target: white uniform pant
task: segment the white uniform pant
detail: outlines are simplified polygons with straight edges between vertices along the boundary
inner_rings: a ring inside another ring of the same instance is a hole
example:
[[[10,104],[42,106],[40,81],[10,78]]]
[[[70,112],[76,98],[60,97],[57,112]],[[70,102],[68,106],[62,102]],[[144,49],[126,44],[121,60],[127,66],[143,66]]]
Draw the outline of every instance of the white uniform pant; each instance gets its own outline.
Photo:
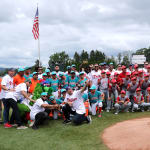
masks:
[[[125,111],[126,113],[129,109],[131,105],[131,103],[130,101],[127,105],[121,104],[116,103],[114,106],[117,113],[120,111]]]
[[[92,103],[90,106],[90,113],[91,111],[92,115],[96,115],[96,107],[99,106],[97,107],[102,107],[103,106],[102,102],[95,102],[97,103]]]
[[[150,103],[146,103],[144,102],[140,104],[135,104],[134,102],[133,107],[132,111],[133,110],[144,109],[146,107],[150,107]]]

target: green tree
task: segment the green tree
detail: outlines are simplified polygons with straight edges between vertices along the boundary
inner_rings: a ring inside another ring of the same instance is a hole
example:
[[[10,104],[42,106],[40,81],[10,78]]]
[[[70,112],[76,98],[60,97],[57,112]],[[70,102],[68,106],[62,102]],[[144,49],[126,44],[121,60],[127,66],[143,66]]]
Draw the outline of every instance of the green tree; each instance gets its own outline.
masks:
[[[128,56],[124,56],[123,58],[122,65],[129,66],[130,62]]]
[[[89,57],[89,53],[88,55],[87,51],[83,50],[80,56],[82,63],[84,61],[88,61]]]
[[[118,59],[118,62],[120,65],[122,57],[121,53],[118,53],[118,57],[117,55]]]
[[[54,70],[54,66],[57,65],[61,66],[60,67],[60,69],[62,72],[65,68],[66,69],[67,64],[68,64],[69,59],[69,55],[65,53],[65,51],[62,52],[53,54],[54,55],[51,55],[48,63],[49,67],[53,70]]]

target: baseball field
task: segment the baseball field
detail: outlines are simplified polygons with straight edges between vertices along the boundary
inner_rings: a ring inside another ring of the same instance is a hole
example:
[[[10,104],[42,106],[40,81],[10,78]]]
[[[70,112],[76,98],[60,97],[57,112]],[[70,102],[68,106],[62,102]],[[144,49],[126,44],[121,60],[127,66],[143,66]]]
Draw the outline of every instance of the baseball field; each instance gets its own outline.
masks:
[[[146,112],[140,113],[142,112],[132,113],[120,113],[119,115],[115,115],[112,113],[108,113],[104,112],[102,118],[94,117],[92,117],[92,124],[84,124],[80,126],[66,125],[62,124],[62,120],[51,120],[45,123],[40,129],[35,131],[30,128],[25,130],[18,130],[15,128],[9,129],[5,129],[1,124],[0,129],[0,150],[107,150],[108,148],[104,144],[101,137],[103,133],[104,129],[118,122],[120,122],[126,120],[137,118],[148,117],[150,116],[150,112]]]

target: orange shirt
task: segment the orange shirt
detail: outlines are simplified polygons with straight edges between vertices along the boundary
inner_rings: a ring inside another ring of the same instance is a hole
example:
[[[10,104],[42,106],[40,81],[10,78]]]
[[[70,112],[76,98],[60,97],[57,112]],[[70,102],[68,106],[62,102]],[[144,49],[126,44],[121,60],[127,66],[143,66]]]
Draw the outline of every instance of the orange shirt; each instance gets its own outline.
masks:
[[[13,84],[16,86],[19,84],[24,82],[25,80],[25,78],[20,76],[18,73],[14,78],[13,80]]]
[[[33,93],[35,88],[37,84],[38,82],[39,84],[39,80],[35,80],[32,78],[31,80],[32,84],[30,85],[29,92],[32,93]]]

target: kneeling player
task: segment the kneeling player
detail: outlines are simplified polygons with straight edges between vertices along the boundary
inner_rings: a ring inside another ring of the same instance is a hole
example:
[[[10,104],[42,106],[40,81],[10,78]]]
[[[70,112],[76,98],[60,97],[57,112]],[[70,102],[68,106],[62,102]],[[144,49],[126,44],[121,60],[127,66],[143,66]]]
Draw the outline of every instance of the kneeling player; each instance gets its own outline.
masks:
[[[92,85],[91,89],[90,87],[90,91],[88,95],[89,95],[89,103],[90,101],[92,115],[96,115],[96,110],[98,106],[98,108],[99,113],[98,117],[102,117],[101,113],[102,109],[102,101],[104,98],[104,94],[99,91],[96,90],[96,86],[95,85]]]
[[[149,103],[145,103],[144,100],[144,98],[141,92],[141,90],[142,89],[138,88],[136,89],[136,93],[134,97],[134,104],[133,105],[132,112],[134,112],[134,110],[142,110],[140,111],[144,112],[144,107],[148,107],[149,105]]]
[[[126,95],[126,92],[123,90],[122,90],[120,95],[117,97],[116,104],[114,106],[116,111],[115,113],[116,115],[120,112],[119,111],[129,112],[128,111],[131,105],[131,103],[129,99]]]
[[[33,119],[34,125],[33,123],[32,129],[38,129],[39,125],[43,123],[47,118],[48,120],[48,111],[47,113],[45,109],[57,109],[58,107],[58,105],[50,105],[46,102],[48,94],[47,96],[47,92],[43,92],[41,95],[41,98],[37,99],[32,108],[31,107],[30,117],[32,121]]]
[[[85,111],[86,113],[85,109],[84,102],[82,97],[86,88],[87,88],[88,84],[86,84],[82,89],[77,91],[73,91],[71,87],[68,87],[66,96],[64,102],[65,104],[62,108],[63,114],[64,112],[65,119],[64,123],[66,124],[71,122],[70,117],[71,114],[74,115],[73,118],[73,123],[76,125],[80,125],[82,122],[87,121],[85,122],[90,123],[91,121],[91,117],[89,116],[85,116]]]

